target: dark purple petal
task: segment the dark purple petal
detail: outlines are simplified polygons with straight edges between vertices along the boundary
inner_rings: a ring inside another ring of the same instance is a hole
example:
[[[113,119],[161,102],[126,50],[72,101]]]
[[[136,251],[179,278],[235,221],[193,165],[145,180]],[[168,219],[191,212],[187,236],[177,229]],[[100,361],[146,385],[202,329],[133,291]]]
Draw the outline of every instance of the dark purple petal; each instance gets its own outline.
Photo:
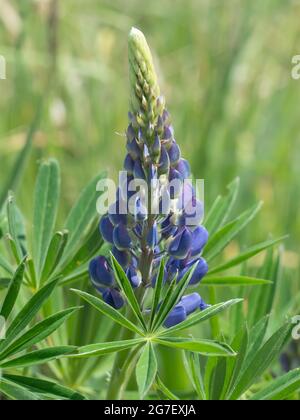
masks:
[[[120,309],[124,304],[125,303],[123,298],[119,291],[118,291],[114,289],[107,289],[103,292],[102,297],[103,295],[103,300],[109,305],[116,309]]]
[[[140,154],[140,149],[138,144],[135,138],[132,140],[127,142],[126,147],[128,152],[132,158],[132,159],[136,160],[135,159],[139,158]]]
[[[112,248],[112,253],[116,259],[123,268],[126,268],[130,261],[130,256],[129,252],[125,251],[121,251],[119,250],[115,247]]]
[[[190,166],[188,161],[184,159],[180,159],[176,167],[176,169],[180,172],[183,177],[183,178],[187,178],[191,175],[191,171]]]
[[[134,212],[134,214],[135,220],[139,222],[145,220],[147,217],[147,210],[145,206],[142,203],[140,198],[139,197],[136,201]]]
[[[136,268],[131,265],[128,269],[127,268],[126,274],[133,288],[138,288],[141,283],[141,275],[136,269]]]
[[[202,303],[202,300],[199,294],[197,293],[193,293],[182,297],[180,301],[180,304],[185,308],[187,315],[191,314],[192,313],[199,308]]]
[[[161,148],[161,153],[158,168],[158,174],[161,175],[168,174],[170,166],[170,161],[168,153],[164,147]]]
[[[174,308],[169,314],[164,323],[165,328],[169,328],[178,324],[182,322],[186,319],[187,315],[184,307],[180,304],[179,304],[174,307]]]
[[[192,241],[191,256],[195,256],[199,254],[203,249],[207,242],[209,236],[207,231],[204,226],[198,226],[192,233]]]
[[[105,257],[101,256],[99,256],[92,260],[89,265],[89,271],[91,278],[92,281],[95,287],[108,286],[109,286],[113,285],[114,281],[114,279],[113,274]]]
[[[133,124],[130,124],[127,129],[127,138],[129,142],[130,140],[130,142],[134,140],[135,136],[135,131],[132,125]],[[132,118],[134,118],[133,115]],[[129,118],[131,119],[130,116]]]
[[[127,171],[129,175],[132,175],[133,173],[134,165],[134,161],[130,155],[131,154],[127,154],[124,161],[124,167],[125,171]]]
[[[208,271],[208,267],[207,262],[203,259],[205,258],[200,257],[198,260],[197,264],[192,276],[189,284],[192,285],[198,284],[207,273]]]
[[[114,226],[116,226],[120,224],[121,223],[125,225],[127,224],[127,214],[122,214],[127,212],[126,211],[126,206],[125,202],[121,201],[118,200],[109,207],[109,209],[108,213],[109,219]]]
[[[173,199],[179,197],[183,187],[183,179],[181,174],[175,169],[171,168],[169,172],[169,180],[168,191],[170,195],[171,199]]]
[[[108,243],[113,243],[113,232],[114,226],[111,222],[108,215],[106,215],[102,217],[99,225],[100,232],[105,241],[110,242]]]
[[[120,250],[125,250],[130,248],[132,243],[130,236],[127,229],[124,224],[120,224],[114,228],[113,235],[113,241],[115,246]]]
[[[168,151],[169,156],[171,165],[173,167],[177,165],[180,159],[181,155],[180,149],[178,145],[175,141],[173,141]]]
[[[145,173],[141,162],[138,158],[134,163],[134,177],[137,179],[145,179]]]
[[[187,256],[191,248],[192,240],[192,235],[188,229],[184,228],[183,227],[176,235],[172,240],[169,245],[168,249],[168,253],[172,256],[176,258],[183,259]]]

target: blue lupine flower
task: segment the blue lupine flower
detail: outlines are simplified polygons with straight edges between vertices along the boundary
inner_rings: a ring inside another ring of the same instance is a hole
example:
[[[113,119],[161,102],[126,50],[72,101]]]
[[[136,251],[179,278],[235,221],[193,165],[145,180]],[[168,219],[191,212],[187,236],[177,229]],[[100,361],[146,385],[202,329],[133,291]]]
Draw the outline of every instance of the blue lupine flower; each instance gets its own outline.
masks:
[[[133,288],[136,288],[140,286],[141,282],[141,275],[136,268],[132,265],[127,269],[126,274]]]
[[[178,324],[185,320],[187,316],[186,311],[183,305],[179,304],[174,307],[174,308],[169,314],[164,323],[165,328],[169,328]]]
[[[208,238],[208,233],[204,226],[198,226],[192,233],[192,241],[191,252],[191,256],[195,256],[199,254],[200,254],[207,242]]]
[[[113,245],[112,253],[123,268],[133,288],[155,286],[161,259],[166,258],[163,283],[166,288],[175,277],[179,283],[186,273],[194,266],[194,270],[190,280],[191,286],[199,283],[209,270],[207,264],[201,255],[208,239],[208,233],[201,223],[203,216],[203,203],[197,199],[195,190],[190,181],[186,182],[191,174],[190,164],[181,155],[181,150],[175,139],[174,132],[164,100],[161,95],[151,58],[146,47],[137,50],[129,45],[130,62],[132,70],[131,77],[131,109],[128,114],[129,122],[126,134],[126,153],[123,166],[127,174],[121,179],[114,205],[110,206],[108,214],[102,217],[99,227],[104,240]],[[90,274],[92,282],[102,295],[104,300],[115,308],[121,308],[125,301],[115,282],[114,275],[108,261],[103,257],[96,257],[90,264]],[[196,310],[203,310],[208,306],[197,293],[191,293],[181,298],[166,319],[165,326],[169,327],[179,323]],[[134,180],[143,180],[149,185],[157,184],[154,193],[151,191],[149,204],[145,199],[150,197],[141,186],[141,197],[135,198],[136,191],[131,191],[129,183]],[[142,35],[135,29],[131,35],[142,39]],[[159,211],[154,213],[153,208]],[[134,200],[129,199],[134,196]]]
[[[113,234],[114,226],[111,222],[108,215],[106,215],[102,217],[102,218],[99,225],[100,232],[104,240],[112,244],[113,244]]]
[[[198,293],[193,293],[182,297],[180,301],[172,310],[168,315],[163,325],[167,328],[174,326],[184,321],[187,317],[189,315],[199,309],[202,310],[206,309],[208,306],[201,297]]]
[[[130,261],[130,255],[128,251],[121,251],[117,248],[114,246],[112,249],[112,253],[116,259],[123,268],[127,267]]]
[[[191,248],[192,242],[192,235],[190,231],[186,228],[182,228],[171,241],[169,245],[168,250],[169,255],[170,255],[176,258],[181,259],[185,258],[188,254]]]
[[[116,309],[121,309],[125,302],[122,296],[118,290],[114,289],[107,289],[102,293],[103,299],[107,304],[108,304]]]
[[[115,227],[113,233],[113,242],[117,249],[122,250],[130,249],[131,247],[132,241],[128,231],[125,225],[121,223]]]
[[[114,282],[114,278],[113,273],[106,258],[102,256],[99,256],[91,261],[89,267],[89,271],[92,281],[95,286],[95,287],[112,286]]]

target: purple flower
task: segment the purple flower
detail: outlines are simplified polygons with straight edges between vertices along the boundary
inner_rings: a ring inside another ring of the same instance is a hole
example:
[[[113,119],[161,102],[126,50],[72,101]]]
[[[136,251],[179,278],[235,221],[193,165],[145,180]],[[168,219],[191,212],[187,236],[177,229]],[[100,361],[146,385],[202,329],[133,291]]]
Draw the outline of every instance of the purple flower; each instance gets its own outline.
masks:
[[[183,259],[184,258],[188,255],[191,248],[192,242],[192,236],[191,232],[187,229],[186,228],[182,228],[171,241],[168,248],[168,253],[172,256],[179,259]]]
[[[198,226],[192,233],[192,239],[191,256],[195,256],[199,254],[203,249],[207,242],[208,238],[208,233],[206,229],[202,226]]]
[[[121,309],[124,304],[125,303],[123,298],[119,291],[115,289],[109,288],[102,293],[103,299],[106,303],[116,309]]]
[[[111,269],[105,257],[101,256],[99,256],[92,260],[89,265],[89,271],[91,279],[95,287],[111,286],[114,282],[114,277]]]
[[[140,274],[134,266],[131,266],[127,269],[126,274],[133,288],[138,288],[141,283],[141,276]]]
[[[111,222],[108,215],[104,216],[103,216],[100,222],[99,226],[100,232],[104,240],[112,244],[113,242],[113,234],[114,226]]]
[[[173,141],[168,151],[168,153],[170,160],[171,166],[174,167],[177,165],[180,159],[181,154],[180,149],[178,145],[175,141]]]
[[[117,249],[122,251],[123,250],[130,249],[132,244],[132,241],[127,229],[125,225],[121,223],[119,225],[114,228],[113,235],[113,240],[114,244]]]
[[[187,316],[186,311],[183,305],[179,304],[177,304],[169,314],[166,319],[164,323],[164,327],[169,328],[178,324],[182,322],[186,319]]]
[[[130,255],[128,251],[121,251],[119,250],[115,247],[112,248],[112,253],[121,266],[124,268],[129,264],[130,260]]]

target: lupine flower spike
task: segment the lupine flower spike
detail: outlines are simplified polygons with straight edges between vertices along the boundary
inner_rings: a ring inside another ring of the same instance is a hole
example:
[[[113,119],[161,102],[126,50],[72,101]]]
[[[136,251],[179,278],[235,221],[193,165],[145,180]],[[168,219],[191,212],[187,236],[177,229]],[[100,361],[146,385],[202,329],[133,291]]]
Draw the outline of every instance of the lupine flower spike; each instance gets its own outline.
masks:
[[[112,253],[126,273],[133,289],[155,286],[160,260],[165,257],[165,288],[175,277],[179,283],[190,268],[195,267],[189,286],[197,285],[208,272],[207,262],[200,256],[208,238],[208,233],[201,223],[203,204],[197,200],[195,192],[191,183],[183,183],[190,175],[190,165],[181,155],[181,151],[174,137],[174,130],[170,121],[170,116],[165,106],[165,100],[161,95],[150,51],[144,36],[138,29],[132,28],[129,35],[130,101],[129,124],[126,133],[126,147],[127,153],[124,160],[124,170],[127,171],[126,182],[120,184],[115,203],[100,221],[100,232],[105,241],[112,245]],[[90,275],[93,284],[102,295],[105,302],[118,309],[124,305],[126,300],[117,286],[109,260],[101,255],[90,262]],[[182,322],[190,314],[197,310],[202,310],[208,307],[197,292],[184,295],[167,317],[164,324],[167,328]],[[157,185],[148,197],[143,196],[143,186],[140,190],[140,196],[133,202],[133,208],[129,208],[128,201],[133,194],[128,187],[130,181],[145,182],[150,190],[150,185]],[[196,217],[190,218],[191,214]]]

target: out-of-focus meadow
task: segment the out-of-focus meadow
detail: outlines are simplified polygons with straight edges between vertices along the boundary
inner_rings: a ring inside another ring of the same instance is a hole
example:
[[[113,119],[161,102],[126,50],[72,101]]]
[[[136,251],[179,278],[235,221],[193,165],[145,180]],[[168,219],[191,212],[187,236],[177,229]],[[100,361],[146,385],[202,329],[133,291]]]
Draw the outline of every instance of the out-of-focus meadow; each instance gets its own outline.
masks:
[[[50,156],[56,157],[62,165],[63,179],[60,218],[64,217],[78,193],[88,180],[101,169],[106,169],[115,178],[124,156],[125,142],[122,134],[127,124],[128,95],[127,34],[131,26],[138,26],[146,34],[157,62],[163,88],[176,131],[176,137],[186,158],[191,160],[194,177],[205,179],[206,206],[210,205],[217,194],[224,191],[227,184],[239,174],[241,181],[241,193],[237,211],[260,199],[265,202],[264,208],[248,232],[246,241],[258,242],[271,233],[275,236],[289,233],[290,237],[285,243],[284,264],[293,270],[299,266],[298,251],[300,231],[299,205],[300,195],[300,82],[291,78],[292,56],[300,53],[300,1],[288,0],[241,1],[193,0],[153,0],[149,2],[138,0],[0,0],[0,54],[6,58],[6,80],[0,80],[0,146],[1,188],[5,183],[6,177],[29,133],[33,128],[33,145],[28,163],[17,193],[17,201],[27,215],[32,211],[32,192],[39,159]]]

